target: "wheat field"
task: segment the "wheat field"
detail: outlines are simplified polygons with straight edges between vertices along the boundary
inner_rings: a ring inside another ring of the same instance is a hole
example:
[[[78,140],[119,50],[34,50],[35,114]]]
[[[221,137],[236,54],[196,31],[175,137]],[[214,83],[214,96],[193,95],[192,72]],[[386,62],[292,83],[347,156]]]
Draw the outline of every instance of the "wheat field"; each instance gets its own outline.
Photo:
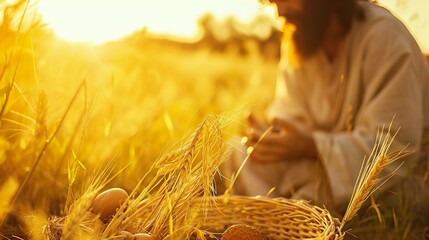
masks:
[[[63,239],[89,239],[89,235],[73,235],[81,223],[72,221],[84,221],[85,212],[78,209],[87,209],[96,194],[103,189],[114,187],[122,188],[131,194],[139,186],[153,186],[153,190],[169,187],[153,183],[157,175],[152,171],[154,166],[165,158],[171,150],[182,147],[186,151],[193,152],[194,148],[189,147],[187,140],[193,135],[195,148],[201,151],[211,143],[215,145],[220,138],[225,141],[240,133],[244,123],[240,117],[247,111],[253,111],[263,117],[265,108],[272,98],[277,70],[278,48],[269,49],[269,54],[265,51],[267,47],[254,39],[243,40],[239,43],[223,43],[220,51],[218,42],[210,41],[202,43],[179,43],[155,38],[143,31],[120,40],[101,45],[71,43],[60,39],[41,25],[37,24],[27,29],[13,30],[5,14],[0,30],[0,90],[1,94],[0,133],[0,238],[11,239],[46,239],[46,225],[57,218],[68,216],[64,222]],[[382,208],[372,199],[363,208],[363,214],[349,224],[353,234],[347,235],[352,239],[362,233],[362,239],[384,239],[386,232],[396,231],[398,239],[408,239],[412,234],[407,209],[388,210],[384,216]],[[216,145],[216,151],[204,153],[222,158],[227,151]],[[112,239],[109,234],[121,228],[118,224],[105,231],[104,237]],[[127,212],[139,210],[139,205],[131,205]],[[132,195],[141,200],[149,192]],[[216,124],[222,124],[222,133],[217,133]],[[280,43],[274,39],[271,47]],[[161,233],[170,229],[155,229]],[[210,183],[202,186],[210,190]],[[161,221],[168,222],[168,217]]]
[[[232,50],[222,52],[213,50],[208,46],[187,46],[150,38],[144,34],[99,46],[69,43],[57,38],[42,26],[36,26],[19,34],[7,27],[4,21],[0,33],[0,72],[2,100],[0,135],[0,214],[2,235],[9,237],[13,235],[27,239],[34,232],[40,232],[50,216],[62,216],[69,202],[83,195],[90,183],[91,176],[108,169],[119,174],[107,183],[106,187],[120,187],[130,192],[148,171],[159,156],[181,143],[184,136],[190,133],[209,115],[248,109],[262,110],[270,100],[276,74],[275,58],[267,62],[257,50],[244,55]],[[225,133],[229,138],[242,125],[237,117]]]

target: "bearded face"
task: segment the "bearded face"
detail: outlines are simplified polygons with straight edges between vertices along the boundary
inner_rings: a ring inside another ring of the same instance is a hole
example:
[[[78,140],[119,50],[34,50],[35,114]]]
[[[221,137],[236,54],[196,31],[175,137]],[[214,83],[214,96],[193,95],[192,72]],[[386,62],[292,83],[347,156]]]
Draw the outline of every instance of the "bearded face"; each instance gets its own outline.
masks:
[[[276,3],[278,10],[278,14],[286,19],[287,24],[292,24],[295,26],[295,30],[292,36],[293,43],[299,56],[304,59],[310,57],[322,47],[324,39],[330,20],[332,12],[332,0],[274,0],[270,2]]]

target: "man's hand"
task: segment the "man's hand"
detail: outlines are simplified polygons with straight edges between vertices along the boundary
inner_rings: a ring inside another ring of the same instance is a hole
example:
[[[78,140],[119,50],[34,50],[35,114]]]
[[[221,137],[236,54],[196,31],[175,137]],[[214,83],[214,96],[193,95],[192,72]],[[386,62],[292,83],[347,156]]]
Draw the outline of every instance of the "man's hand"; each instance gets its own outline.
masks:
[[[243,143],[247,145],[249,147],[255,145],[256,143],[264,132],[268,130],[269,126],[268,124],[260,122],[253,114],[249,114],[246,118],[247,122],[248,122],[249,128],[246,129],[244,133],[244,141]]]
[[[247,132],[247,140],[246,145],[249,147],[253,147],[253,149],[248,160],[263,163],[290,160],[302,158],[316,158],[318,153],[313,139],[310,133],[302,132],[290,122],[280,119],[275,119],[270,127],[259,122],[251,115],[249,118],[249,122],[251,127]]]

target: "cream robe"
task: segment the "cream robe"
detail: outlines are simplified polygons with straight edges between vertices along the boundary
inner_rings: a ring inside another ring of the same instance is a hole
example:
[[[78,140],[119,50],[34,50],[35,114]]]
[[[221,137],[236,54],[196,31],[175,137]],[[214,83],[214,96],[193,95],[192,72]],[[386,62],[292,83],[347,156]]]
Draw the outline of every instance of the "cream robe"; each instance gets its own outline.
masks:
[[[288,163],[258,164],[247,162],[236,184],[238,193],[252,195],[265,195],[273,186],[277,189],[271,195],[310,199],[326,206],[334,206],[343,209],[350,199],[364,157],[369,155],[374,145],[377,131],[384,126],[388,127],[394,117],[392,132],[401,127],[392,150],[398,150],[408,145],[408,150],[419,150],[424,130],[429,128],[429,72],[427,64],[417,44],[404,25],[384,8],[368,2],[359,2],[367,17],[364,21],[355,21],[346,39],[343,50],[334,63],[330,63],[322,52],[302,64],[300,68],[294,69],[286,58],[281,59],[279,66],[280,70],[274,102],[268,111],[268,117],[288,119],[304,129],[313,132],[321,162],[305,159]],[[404,174],[417,163],[409,157],[398,173]],[[237,169],[245,153],[235,152],[240,155],[229,163],[231,169]]]

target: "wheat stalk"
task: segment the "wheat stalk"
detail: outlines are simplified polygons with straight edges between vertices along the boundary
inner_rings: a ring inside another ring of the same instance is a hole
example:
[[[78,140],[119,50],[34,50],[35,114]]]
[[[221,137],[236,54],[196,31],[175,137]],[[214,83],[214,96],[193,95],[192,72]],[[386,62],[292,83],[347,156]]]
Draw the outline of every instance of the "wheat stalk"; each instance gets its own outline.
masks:
[[[219,166],[227,157],[228,152],[222,136],[222,129],[229,123],[227,118],[220,116],[213,115],[207,117],[197,128],[184,146],[158,159],[132,192],[126,203],[122,205],[101,235],[101,238],[112,238],[120,231],[125,229],[135,232],[149,232],[158,239],[185,239],[189,236],[191,231],[195,231],[195,221],[192,214],[190,203],[197,197],[202,195],[206,200],[213,192],[214,187],[212,180]],[[144,187],[137,196],[137,193],[145,177],[150,176],[149,172],[157,170],[155,177]]]
[[[86,193],[77,201],[73,204],[73,208],[70,212],[66,217],[62,232],[61,240],[68,240],[73,238],[89,209],[92,205],[94,199],[100,188],[96,189],[91,189]]]
[[[227,159],[228,150],[222,135],[223,129],[229,122],[227,117],[213,115],[206,118],[196,129],[185,145],[177,150],[160,158],[143,177],[104,229],[95,230],[100,239],[110,239],[117,238],[119,232],[125,230],[132,232],[149,232],[157,239],[188,239],[193,232],[198,233],[194,202],[198,198],[201,203],[198,207],[209,204],[214,191],[213,178],[217,171],[220,164]],[[104,171],[97,174],[85,194],[72,205],[69,210],[65,210],[67,214],[64,220],[62,235],[63,239],[71,239],[73,232],[80,233],[83,227],[82,220],[84,215],[90,207],[95,194],[104,186],[111,171]],[[140,190],[145,178],[151,176],[150,171],[157,171],[155,177],[145,186]]]
[[[12,57],[14,56],[16,48],[17,48],[20,35],[19,33],[21,32],[24,19],[27,13],[30,3],[30,1],[25,1],[24,9],[22,15],[19,19],[19,20],[16,37],[15,40],[15,44],[14,44],[10,54],[10,57],[7,64],[2,71],[0,81],[1,82],[3,76],[6,70],[7,70],[7,66],[10,66],[12,61]],[[8,103],[10,98],[11,92],[15,82],[18,69],[19,64],[20,66],[21,58],[21,54],[19,54],[18,57],[17,63],[15,67],[14,73],[5,95],[5,99],[0,111],[0,120],[2,120],[4,114]],[[24,1],[23,1],[16,3],[18,4],[14,6],[19,8],[19,5],[24,3]],[[5,20],[7,19],[2,19]]]
[[[58,124],[51,136],[45,141],[43,146],[32,165],[30,170],[26,176],[25,177],[14,197],[9,205],[13,206],[19,197],[24,188],[34,173],[36,169],[36,168],[43,157],[46,150],[51,142],[52,142],[62,126],[71,109],[73,104],[76,100],[81,90],[84,86],[85,85],[85,81],[83,81],[79,86],[69,103]],[[6,220],[8,215],[6,215],[4,219],[0,222],[0,228]],[[0,111],[0,119],[1,121],[1,116],[2,114]]]
[[[166,156],[161,158],[154,164],[155,168],[159,168],[157,174],[133,202],[123,205],[128,205],[127,208],[121,207],[108,225],[103,233],[102,237],[107,238],[116,234],[117,230],[126,228],[131,225],[140,218],[144,208],[159,209],[152,211],[151,216],[145,219],[139,228],[147,232],[148,226],[153,226],[152,232],[155,236],[162,235],[161,233],[167,224],[169,216],[165,211],[166,207],[164,206],[166,202],[171,205],[171,201],[178,202],[177,196],[171,199],[171,195],[180,188],[186,188],[183,182],[187,174],[189,174],[197,144],[200,136],[203,132],[205,122],[203,122],[194,133],[187,145],[176,152],[171,153]],[[149,193],[157,187],[159,187],[156,195],[152,198],[157,200],[156,202],[152,201],[144,201]],[[130,195],[133,196],[136,192],[137,186]],[[139,183],[138,186],[142,183],[147,174],[143,178]]]
[[[389,153],[389,149],[399,131],[399,128],[392,137],[391,132],[392,122],[391,123],[385,136],[383,134],[384,125],[381,131],[378,131],[374,147],[369,157],[363,161],[354,189],[350,202],[341,223],[341,228],[354,217],[363,204],[380,186],[393,176],[396,170],[389,174],[386,178],[384,182],[377,186],[381,181],[380,175],[384,168],[404,156],[410,153],[403,149],[397,152]]]
[[[165,205],[161,208],[165,210],[164,214],[160,214],[159,222],[154,226],[160,226],[160,228],[153,228],[155,236],[166,236],[173,238],[181,239],[190,234],[185,231],[175,231],[175,227],[181,226],[181,230],[187,229],[188,224],[186,220],[189,214],[190,207],[189,202],[192,202],[196,197],[202,193],[207,197],[212,191],[213,187],[212,178],[219,166],[226,158],[224,148],[225,145],[222,140],[221,129],[223,124],[222,119],[217,116],[208,116],[195,132],[190,142],[191,147],[194,151],[189,151],[184,154],[181,161],[182,165],[173,176],[179,176],[176,178],[171,178],[173,188],[167,189]],[[202,158],[193,166],[194,159],[198,153]]]
[[[37,105],[36,120],[34,130],[35,139],[46,139],[47,135],[48,135],[47,130],[46,122],[47,108],[48,103],[47,96],[46,92],[42,90],[39,94],[39,97]]]

